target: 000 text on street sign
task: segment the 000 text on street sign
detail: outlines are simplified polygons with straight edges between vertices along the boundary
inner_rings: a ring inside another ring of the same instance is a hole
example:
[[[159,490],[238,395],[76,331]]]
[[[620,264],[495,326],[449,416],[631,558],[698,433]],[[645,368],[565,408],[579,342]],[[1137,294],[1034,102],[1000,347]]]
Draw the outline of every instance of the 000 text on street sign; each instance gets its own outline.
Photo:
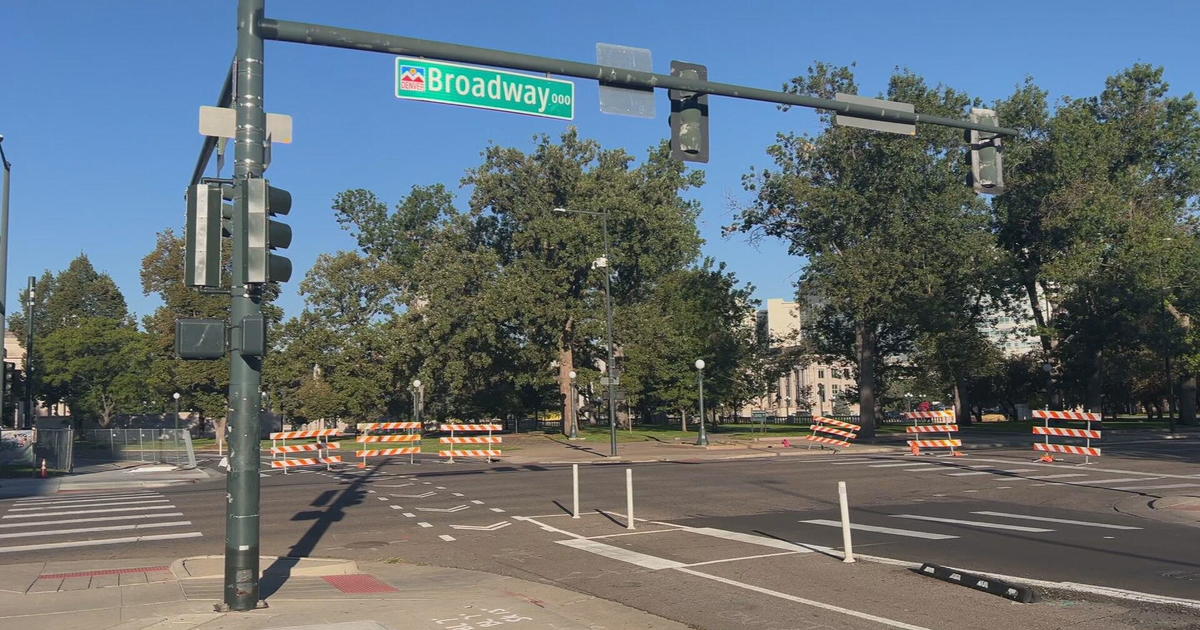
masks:
[[[420,100],[568,120],[573,120],[574,102],[574,82],[430,60],[396,57],[395,94],[397,98]]]

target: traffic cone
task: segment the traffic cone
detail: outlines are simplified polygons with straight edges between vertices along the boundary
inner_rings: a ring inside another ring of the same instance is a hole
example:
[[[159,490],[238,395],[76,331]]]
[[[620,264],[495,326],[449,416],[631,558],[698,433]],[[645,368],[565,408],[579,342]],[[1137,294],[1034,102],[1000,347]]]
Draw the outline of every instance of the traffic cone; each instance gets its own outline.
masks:
[[[1047,463],[1052,463],[1056,461],[1053,456],[1048,453],[1041,456],[1037,461]]]
[[[911,454],[914,455],[920,455],[920,450],[918,446],[914,443],[910,443]]]
[[[361,469],[365,469],[366,467],[366,462],[364,461],[357,464],[357,468]]]
[[[47,459],[43,458],[41,464],[40,470],[40,474],[41,478],[47,478],[47,465],[46,460]]]

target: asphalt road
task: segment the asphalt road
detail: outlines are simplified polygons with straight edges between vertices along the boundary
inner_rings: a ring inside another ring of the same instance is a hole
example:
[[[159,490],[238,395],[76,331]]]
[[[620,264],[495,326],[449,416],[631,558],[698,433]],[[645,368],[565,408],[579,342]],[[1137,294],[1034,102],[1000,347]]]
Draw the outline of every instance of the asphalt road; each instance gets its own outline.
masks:
[[[816,562],[842,545],[836,505],[836,481],[848,483],[856,552],[915,562],[928,562],[1032,578],[1105,586],[1194,599],[1200,584],[1200,551],[1193,543],[1196,527],[1153,520],[1116,507],[1200,488],[1200,443],[1153,440],[1112,447],[1097,464],[1038,463],[1027,450],[977,451],[960,458],[859,456],[847,455],[625,465],[580,465],[582,519],[571,519],[571,467],[423,461],[411,466],[405,458],[365,469],[281,473],[264,470],[262,481],[262,554],[403,560],[487,571],[552,582],[703,627],[779,627],[780,598],[818,570]],[[216,480],[191,486],[0,501],[0,564],[59,559],[174,557],[223,553],[224,484]],[[625,468],[633,468],[637,530],[625,530]],[[863,603],[868,613],[885,616],[896,612],[883,602]],[[879,627],[859,619],[838,627]],[[730,590],[742,593],[731,607]],[[805,583],[804,594],[820,587]]]

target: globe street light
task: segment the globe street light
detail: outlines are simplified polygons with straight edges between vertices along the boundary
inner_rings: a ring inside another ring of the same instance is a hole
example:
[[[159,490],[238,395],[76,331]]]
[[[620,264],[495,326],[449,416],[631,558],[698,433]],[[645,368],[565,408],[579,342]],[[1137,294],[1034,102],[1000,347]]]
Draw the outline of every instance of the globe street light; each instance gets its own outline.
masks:
[[[786,395],[784,399],[785,403],[785,424],[790,420],[790,409],[791,397]]]
[[[705,428],[704,390],[703,387],[703,370],[705,367],[705,363],[703,359],[699,359],[695,361],[698,377],[699,399],[699,432],[696,444],[698,446],[708,446],[709,444]]]
[[[911,403],[913,395],[910,391],[905,394],[906,401],[907,411],[911,413],[912,409],[912,405]]]
[[[175,392],[173,395],[175,406],[174,429],[177,431],[179,428],[179,422],[180,412],[179,403],[181,396],[180,392]]]
[[[571,370],[568,375],[570,379],[569,392],[569,403],[568,407],[569,415],[567,433],[568,439],[579,439],[577,406],[578,400],[576,385],[576,379],[577,375],[576,371]]]
[[[590,215],[602,217],[604,245],[604,256],[595,260],[591,266],[595,269],[604,268],[605,307],[606,311],[608,358],[606,365],[606,376],[608,384],[608,398],[610,433],[610,456],[616,457],[617,453],[617,441],[615,387],[619,381],[619,374],[615,367],[615,358],[613,338],[613,316],[610,285],[611,278],[608,223],[609,211],[599,212],[554,208],[553,211],[559,213],[569,213]]]

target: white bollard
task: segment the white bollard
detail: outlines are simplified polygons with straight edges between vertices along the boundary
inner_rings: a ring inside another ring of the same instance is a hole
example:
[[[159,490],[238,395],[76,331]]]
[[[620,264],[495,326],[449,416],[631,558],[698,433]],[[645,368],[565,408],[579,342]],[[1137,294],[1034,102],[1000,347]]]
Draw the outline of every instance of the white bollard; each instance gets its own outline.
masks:
[[[844,481],[838,481],[838,489],[841,519],[844,547],[844,557],[843,562],[848,563],[854,563],[851,538],[851,530],[849,518],[846,485]]]
[[[579,474],[578,464],[572,464],[573,490],[573,518],[577,519],[580,518],[579,503]]]
[[[633,508],[633,497],[632,474],[632,469],[627,468],[626,473],[627,512],[627,529],[631,530],[635,529],[635,524]]]

